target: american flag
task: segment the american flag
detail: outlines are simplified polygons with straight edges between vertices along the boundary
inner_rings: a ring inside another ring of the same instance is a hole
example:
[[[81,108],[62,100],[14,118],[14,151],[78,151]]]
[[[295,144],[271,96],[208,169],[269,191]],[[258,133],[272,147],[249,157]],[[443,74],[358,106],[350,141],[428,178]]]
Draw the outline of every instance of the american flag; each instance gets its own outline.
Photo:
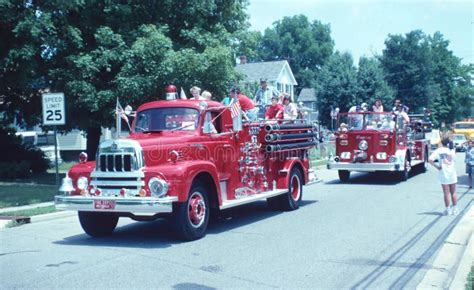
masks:
[[[234,99],[230,106],[230,109],[232,118],[236,118],[236,117],[240,116],[241,112],[241,109],[239,101]]]
[[[119,102],[118,97],[117,99],[116,110],[116,114],[119,116],[128,123],[128,118]]]

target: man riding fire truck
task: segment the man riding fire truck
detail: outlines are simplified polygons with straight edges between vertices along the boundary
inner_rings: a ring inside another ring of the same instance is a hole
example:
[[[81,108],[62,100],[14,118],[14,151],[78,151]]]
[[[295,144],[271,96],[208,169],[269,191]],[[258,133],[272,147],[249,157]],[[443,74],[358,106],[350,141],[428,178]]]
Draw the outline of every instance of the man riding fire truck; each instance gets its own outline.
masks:
[[[327,168],[337,170],[341,182],[349,181],[351,171],[372,172],[378,171],[395,173],[400,180],[407,180],[410,170],[417,165],[424,172],[427,168],[429,142],[425,137],[422,123],[417,118],[411,122],[408,116],[401,114],[365,112],[355,112],[351,113],[341,113],[338,117],[338,123],[339,131],[335,133],[336,137],[336,155],[330,158]]]
[[[60,189],[64,193],[55,197],[56,208],[66,210],[77,210],[82,228],[90,236],[102,236],[112,234],[120,217],[127,217],[141,221],[152,220],[162,217],[169,217],[174,223],[177,234],[184,240],[195,240],[205,235],[210,215],[222,210],[260,200],[267,200],[269,206],[276,209],[295,210],[301,203],[304,185],[312,182],[314,177],[309,168],[308,149],[316,144],[314,126],[303,123],[268,123],[264,121],[248,122],[242,121],[242,115],[237,103],[231,103],[232,109],[217,102],[211,101],[177,99],[176,87],[168,86],[166,100],[150,102],[140,106],[134,114],[129,137],[104,141],[99,145],[95,161],[87,161],[86,154],[81,154],[79,163],[71,168]]]

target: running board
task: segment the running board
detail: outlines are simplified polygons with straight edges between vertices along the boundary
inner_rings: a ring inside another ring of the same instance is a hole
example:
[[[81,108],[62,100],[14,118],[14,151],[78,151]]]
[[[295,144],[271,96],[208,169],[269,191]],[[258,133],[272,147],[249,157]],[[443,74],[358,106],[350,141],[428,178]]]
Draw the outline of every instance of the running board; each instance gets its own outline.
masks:
[[[259,193],[249,196],[233,200],[223,202],[221,206],[218,208],[221,209],[221,210],[246,204],[249,203],[255,202],[255,201],[264,199],[280,195],[288,192],[288,190],[286,189],[278,189],[276,190],[275,190]]]

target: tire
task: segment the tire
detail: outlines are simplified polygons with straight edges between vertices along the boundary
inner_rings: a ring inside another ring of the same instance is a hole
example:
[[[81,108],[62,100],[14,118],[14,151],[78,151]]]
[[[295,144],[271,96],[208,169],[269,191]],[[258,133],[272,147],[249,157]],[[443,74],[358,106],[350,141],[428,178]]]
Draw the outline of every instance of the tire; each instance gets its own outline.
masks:
[[[78,215],[81,226],[85,232],[89,235],[93,237],[102,237],[111,235],[116,227],[119,217],[115,215],[110,213],[96,212],[89,212],[79,211]]]
[[[341,182],[348,182],[350,178],[350,171],[346,170],[338,170],[338,172],[339,178]]]
[[[303,182],[302,175],[299,169],[293,168],[289,179],[288,192],[280,197],[280,202],[283,209],[290,211],[295,210],[299,208],[303,193],[302,188]]]
[[[402,171],[398,172],[398,179],[403,182],[408,180],[409,176],[409,169],[408,171],[409,163],[408,158],[405,158],[404,166]]]
[[[207,228],[209,222],[210,210],[209,200],[207,194],[207,190],[200,184],[193,184],[189,192],[187,202],[174,204],[173,212],[176,224],[175,225],[175,230],[179,238],[188,241],[196,240],[205,236]]]

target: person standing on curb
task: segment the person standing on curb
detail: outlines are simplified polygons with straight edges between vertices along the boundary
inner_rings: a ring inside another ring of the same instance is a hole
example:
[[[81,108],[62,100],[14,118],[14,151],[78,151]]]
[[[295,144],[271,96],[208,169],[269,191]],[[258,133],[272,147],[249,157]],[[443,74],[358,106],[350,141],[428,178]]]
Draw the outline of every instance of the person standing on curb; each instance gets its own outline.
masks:
[[[434,151],[432,153],[429,158],[429,163],[439,171],[438,178],[441,184],[444,195],[444,201],[446,208],[443,215],[458,215],[457,202],[456,186],[457,180],[457,176],[455,168],[455,151],[448,148],[450,141],[449,136],[444,136],[441,141],[441,146]],[[438,160],[439,165],[435,163],[435,160]],[[450,207],[450,199],[452,202],[452,207]]]
[[[466,170],[466,174],[468,174],[469,188],[472,188],[472,176],[474,173],[474,136],[471,136],[471,137],[467,144],[465,155]]]

